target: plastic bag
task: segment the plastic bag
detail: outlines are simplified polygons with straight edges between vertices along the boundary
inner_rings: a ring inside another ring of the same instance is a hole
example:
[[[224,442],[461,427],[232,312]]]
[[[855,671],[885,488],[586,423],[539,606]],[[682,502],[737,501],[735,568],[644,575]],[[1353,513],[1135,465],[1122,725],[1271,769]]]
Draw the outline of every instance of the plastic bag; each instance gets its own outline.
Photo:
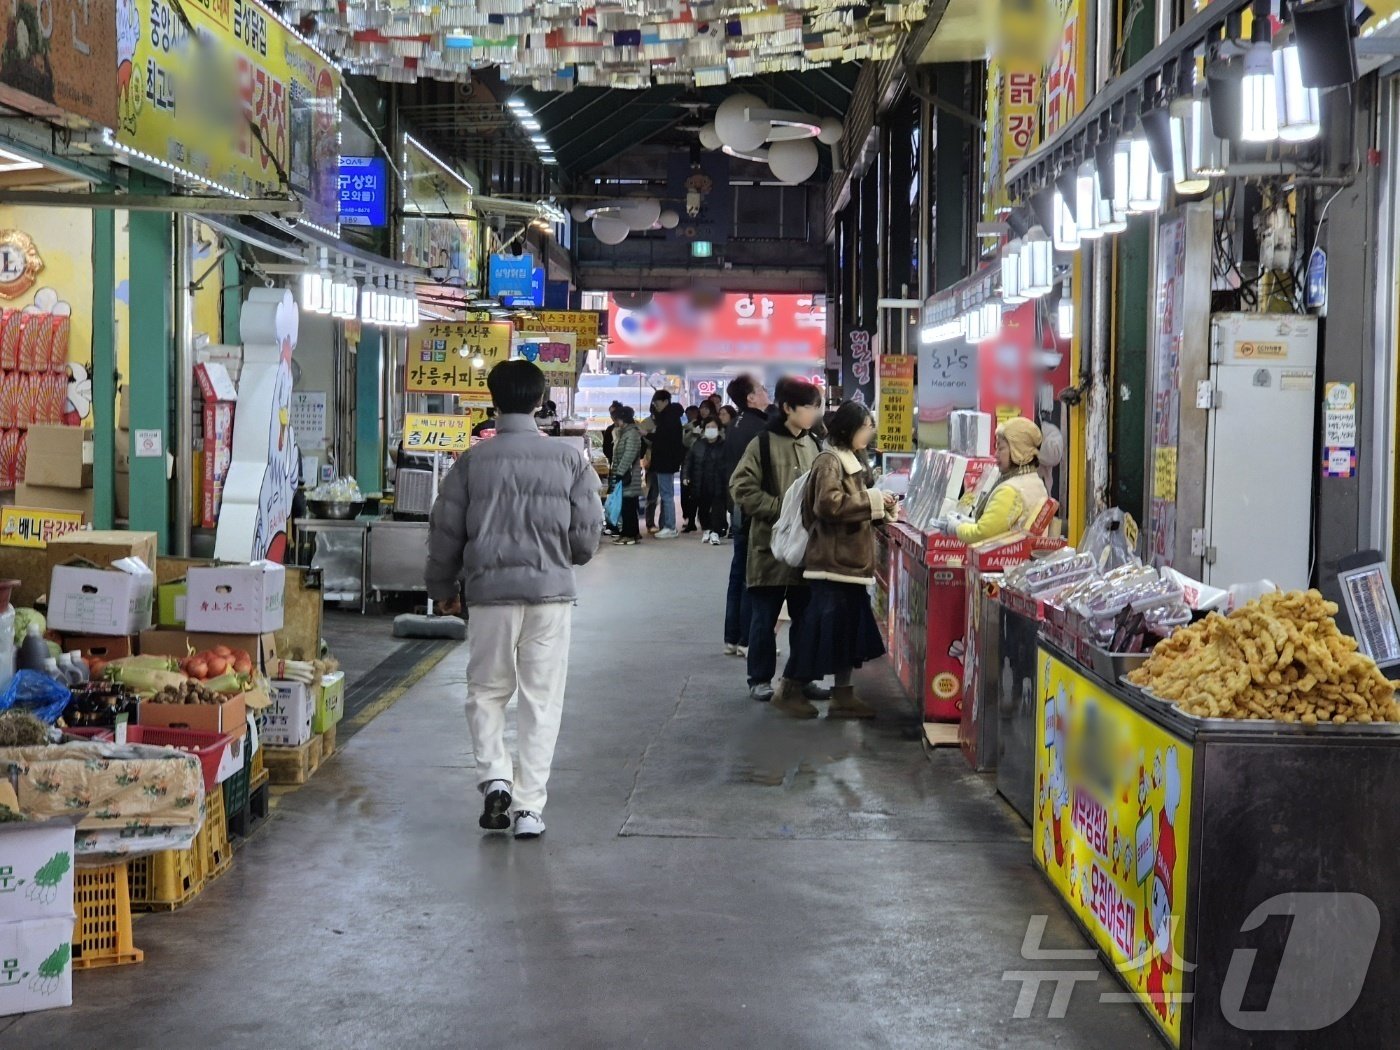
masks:
[[[20,670],[0,697],[0,712],[15,709],[29,713],[48,725],[54,724],[63,713],[70,700],[70,690],[47,676],[34,671]]]
[[[621,482],[616,482],[612,487],[605,502],[605,517],[609,526],[615,529],[620,527],[622,519],[623,503],[623,486]]]
[[[1097,516],[1086,531],[1078,549],[1091,555],[1099,572],[1106,574],[1122,566],[1142,564],[1128,539],[1129,530],[1136,534],[1136,525],[1130,527],[1131,518],[1118,508],[1109,508]]]

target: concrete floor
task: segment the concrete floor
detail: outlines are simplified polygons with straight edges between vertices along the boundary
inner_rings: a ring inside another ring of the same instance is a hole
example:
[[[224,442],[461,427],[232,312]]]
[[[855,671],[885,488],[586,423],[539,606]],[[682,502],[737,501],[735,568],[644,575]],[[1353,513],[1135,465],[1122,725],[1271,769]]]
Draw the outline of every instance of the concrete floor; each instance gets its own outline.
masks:
[[[1003,980],[1004,971],[1054,968],[1020,958],[1028,921],[1048,915],[1045,946],[1082,948],[1084,942],[1031,866],[1027,829],[954,751],[929,760],[911,735],[905,704],[883,665],[868,669],[860,685],[885,710],[875,725],[794,723],[745,698],[742,662],[721,655],[719,624],[729,553],[685,539],[605,551],[581,576],[569,700],[555,768],[545,839],[521,844],[479,833],[470,743],[461,713],[465,651],[455,652],[362,730],[306,787],[288,795],[224,876],[185,912],[139,917],[135,933],[145,964],[76,975],[74,1008],[0,1022],[0,1047],[259,1048],[729,1047],[1148,1048],[1159,1044],[1135,1007],[1098,1003],[1117,984],[1094,962],[1061,963],[1071,970],[1099,970],[1096,982],[1079,986],[1065,1018],[1047,1020],[1051,992],[1042,987],[1033,1019],[1014,1018],[1021,984]]]

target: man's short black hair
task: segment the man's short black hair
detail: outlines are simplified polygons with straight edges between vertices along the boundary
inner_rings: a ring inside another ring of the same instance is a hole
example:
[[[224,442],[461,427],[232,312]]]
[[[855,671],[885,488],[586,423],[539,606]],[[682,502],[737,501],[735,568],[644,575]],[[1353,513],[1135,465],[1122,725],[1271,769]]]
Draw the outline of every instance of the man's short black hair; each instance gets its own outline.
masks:
[[[548,389],[547,379],[541,369],[531,362],[523,360],[510,360],[496,365],[487,376],[487,383],[493,402],[502,414],[531,414],[540,406]]]
[[[653,400],[661,400],[668,403],[672,400],[672,396],[669,390],[663,388],[654,391]]]
[[[781,410],[821,405],[821,391],[815,385],[800,378],[788,376],[780,379],[776,387],[774,400]]]
[[[731,402],[742,412],[748,405],[748,398],[754,392],[758,385],[754,377],[748,373],[743,373],[730,382],[727,387],[727,392]]]

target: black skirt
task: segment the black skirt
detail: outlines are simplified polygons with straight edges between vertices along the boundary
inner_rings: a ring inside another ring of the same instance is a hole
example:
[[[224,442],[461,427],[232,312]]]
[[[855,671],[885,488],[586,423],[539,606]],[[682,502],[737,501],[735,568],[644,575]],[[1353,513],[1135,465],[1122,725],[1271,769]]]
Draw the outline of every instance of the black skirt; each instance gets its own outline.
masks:
[[[793,626],[791,638],[791,654],[786,671],[788,677],[803,681],[817,680],[843,671],[859,668],[866,662],[885,655],[886,650],[871,608],[871,599],[866,587],[860,584],[814,580],[810,582],[811,599],[801,621]]]

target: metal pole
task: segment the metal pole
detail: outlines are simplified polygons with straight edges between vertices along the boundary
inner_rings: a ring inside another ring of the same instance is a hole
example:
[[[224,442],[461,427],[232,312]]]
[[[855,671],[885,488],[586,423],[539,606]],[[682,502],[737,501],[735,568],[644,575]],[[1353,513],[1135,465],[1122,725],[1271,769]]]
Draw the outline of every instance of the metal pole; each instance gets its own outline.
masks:
[[[175,427],[175,457],[176,503],[171,536],[171,550],[176,557],[189,557],[191,519],[193,503],[193,388],[194,347],[192,287],[193,279],[193,219],[182,215],[175,218],[176,285],[174,299],[175,371],[174,377]]]

